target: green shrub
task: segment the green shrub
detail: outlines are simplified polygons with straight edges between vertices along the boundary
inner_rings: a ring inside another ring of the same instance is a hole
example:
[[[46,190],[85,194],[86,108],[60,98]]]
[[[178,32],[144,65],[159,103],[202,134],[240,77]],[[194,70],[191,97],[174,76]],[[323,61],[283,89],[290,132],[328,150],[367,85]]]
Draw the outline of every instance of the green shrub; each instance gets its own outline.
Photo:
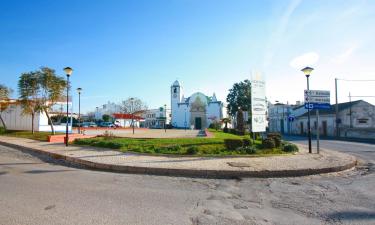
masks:
[[[169,152],[177,152],[182,150],[182,147],[179,145],[171,145],[167,146],[163,146],[162,149]]]
[[[279,137],[281,140],[281,134],[276,132],[271,132],[273,133],[267,133],[267,138]]]
[[[253,144],[251,139],[249,138],[245,138],[241,141],[243,141],[243,145],[244,147],[251,146],[253,145],[251,144]]]
[[[273,138],[267,138],[263,140],[262,143],[263,148],[270,149],[275,148],[275,142]]]
[[[284,146],[282,150],[285,152],[297,152],[299,150],[297,146],[295,144],[289,143],[285,145]]]
[[[97,146],[107,148],[115,149],[119,149],[123,146],[119,143],[113,142],[104,141],[100,141],[96,143]]]
[[[281,145],[281,138],[277,136],[275,136],[271,139],[273,139],[275,143],[275,147],[279,148]]]
[[[244,136],[245,135],[245,131],[243,130],[237,130],[236,133],[237,135]]]
[[[193,155],[198,153],[198,147],[194,145],[190,146],[186,149],[186,154]]]
[[[253,146],[247,146],[242,149],[248,154],[255,154],[257,149]]]
[[[243,143],[242,139],[224,139],[224,144],[227,150],[234,150],[238,148],[243,146]]]
[[[223,131],[224,133],[228,133],[229,129],[226,127],[224,127]]]

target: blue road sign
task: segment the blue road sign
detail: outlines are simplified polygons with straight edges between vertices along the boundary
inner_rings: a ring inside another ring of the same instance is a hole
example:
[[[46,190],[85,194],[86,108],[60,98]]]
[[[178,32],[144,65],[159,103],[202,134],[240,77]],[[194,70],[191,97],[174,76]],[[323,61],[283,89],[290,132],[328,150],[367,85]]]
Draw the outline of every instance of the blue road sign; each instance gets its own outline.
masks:
[[[330,104],[328,103],[305,103],[305,109],[330,109]]]

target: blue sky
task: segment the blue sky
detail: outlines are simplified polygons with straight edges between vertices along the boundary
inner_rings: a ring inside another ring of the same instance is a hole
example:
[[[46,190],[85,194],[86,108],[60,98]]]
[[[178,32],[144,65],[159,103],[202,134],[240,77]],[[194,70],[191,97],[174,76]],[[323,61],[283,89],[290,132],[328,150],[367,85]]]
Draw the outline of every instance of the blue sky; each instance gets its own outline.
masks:
[[[264,1],[236,0],[175,0],[153,1],[149,0],[119,1],[19,1],[0,1],[0,74],[1,82],[17,90],[17,81],[20,74],[46,66],[56,69],[60,75],[64,75],[62,69],[67,65],[75,70],[71,78],[73,88],[83,87],[82,106],[83,111],[89,111],[108,101],[117,102],[130,96],[135,96],[144,100],[152,109],[170,102],[169,97],[169,87],[177,78],[181,81],[188,96],[198,90],[210,95],[215,92],[220,100],[225,101],[228,89],[236,82],[251,78],[251,71],[255,70],[262,71],[266,77],[268,98],[272,101],[292,102],[302,100],[306,82],[300,69],[306,65],[312,65],[315,69],[311,77],[311,89],[331,90],[333,103],[334,77],[350,79],[374,79],[375,37],[375,1],[347,0]],[[339,102],[347,101],[349,91],[354,95],[374,95],[375,82],[349,82],[339,81]],[[366,98],[370,102],[375,103],[375,98]]]

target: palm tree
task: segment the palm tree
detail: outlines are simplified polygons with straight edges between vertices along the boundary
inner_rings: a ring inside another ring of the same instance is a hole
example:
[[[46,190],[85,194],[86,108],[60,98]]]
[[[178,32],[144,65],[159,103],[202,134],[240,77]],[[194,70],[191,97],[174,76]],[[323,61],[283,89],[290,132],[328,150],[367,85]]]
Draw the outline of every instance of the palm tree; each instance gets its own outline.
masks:
[[[224,118],[220,120],[222,121],[221,122],[225,124],[224,131],[225,132],[229,131],[228,130],[228,126],[227,126],[229,122],[230,124],[231,120],[230,118]]]
[[[8,108],[9,104],[9,100],[10,96],[13,91],[11,88],[9,88],[4,85],[0,84],[0,119],[5,130],[7,130],[7,129],[6,125],[2,117],[2,112],[6,110]]]

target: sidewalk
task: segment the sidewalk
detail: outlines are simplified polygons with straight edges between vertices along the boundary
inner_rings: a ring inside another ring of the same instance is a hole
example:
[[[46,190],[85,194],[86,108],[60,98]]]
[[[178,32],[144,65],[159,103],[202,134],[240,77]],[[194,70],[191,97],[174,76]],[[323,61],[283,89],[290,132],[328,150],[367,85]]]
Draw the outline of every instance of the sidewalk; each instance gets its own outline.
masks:
[[[300,152],[293,155],[283,156],[253,157],[197,157],[185,156],[181,157],[177,156],[152,156],[133,153],[122,153],[118,151],[94,147],[78,146],[72,146],[66,147],[61,143],[54,143],[42,142],[26,139],[0,136],[0,144],[46,155],[56,159],[63,159],[70,163],[77,164],[86,168],[93,169],[116,172],[162,175],[194,177],[219,178],[250,177],[277,177],[300,176],[341,171],[352,168],[356,165],[356,158],[350,155],[333,151],[325,150],[321,150],[321,154],[308,154],[306,149],[299,145]]]

